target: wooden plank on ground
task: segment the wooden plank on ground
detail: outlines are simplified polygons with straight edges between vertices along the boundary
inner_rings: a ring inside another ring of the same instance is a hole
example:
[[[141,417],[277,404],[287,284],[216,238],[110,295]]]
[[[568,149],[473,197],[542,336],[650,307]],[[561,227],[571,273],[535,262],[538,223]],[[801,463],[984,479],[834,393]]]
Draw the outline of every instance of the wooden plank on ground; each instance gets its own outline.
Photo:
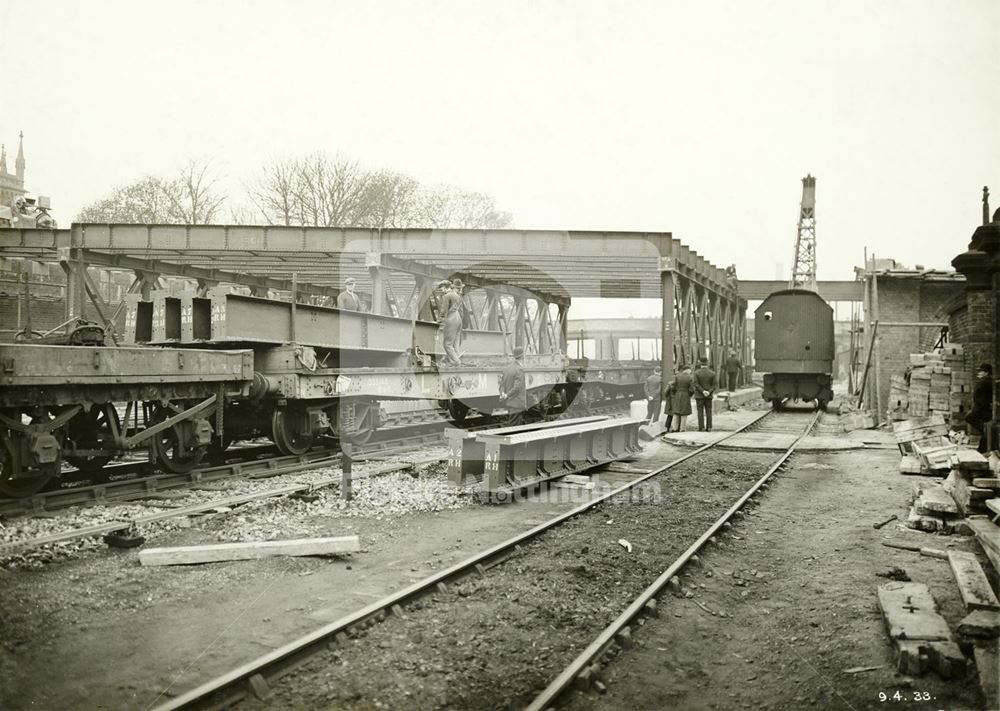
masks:
[[[995,489],[1000,489],[1000,478],[987,478],[977,477],[973,479],[973,486],[982,488]]]
[[[986,703],[985,708],[990,709],[1000,709],[1000,684],[998,684],[998,664],[1000,664],[997,653],[996,645],[992,643],[987,645],[976,645],[974,652],[981,688]]]
[[[889,582],[878,587],[878,598],[890,637],[895,640],[937,640],[946,641],[951,639],[951,633],[947,623],[937,612],[935,602],[926,585],[921,583],[905,582]]]
[[[912,582],[891,582],[878,587],[878,596],[887,628],[896,648],[898,670],[905,674],[918,675],[932,667],[944,679],[960,678],[965,672],[965,660],[961,650],[952,638],[947,622],[936,611],[936,604],[926,585]]]
[[[255,559],[279,555],[290,556],[325,555],[360,551],[358,535],[349,536],[272,541],[230,543],[193,546],[154,548],[144,550],[139,553],[140,563],[145,566],[195,564],[221,561]]]
[[[957,514],[959,509],[952,497],[942,486],[933,486],[924,489],[915,503],[915,507],[918,514],[924,515],[943,514]]]
[[[974,637],[995,638],[1000,634],[1000,612],[993,610],[978,609],[973,611],[960,621],[957,629],[960,634]]]
[[[976,557],[972,552],[949,550],[947,556],[964,602],[968,611],[980,609],[985,610],[1000,611],[1000,603],[990,586],[989,582]]]
[[[1000,572],[1000,529],[984,516],[971,516],[966,519],[966,523],[973,532],[985,553],[996,570]]]
[[[904,455],[901,459],[899,466],[900,473],[905,474],[921,474],[923,469],[922,464],[918,456]]]
[[[959,449],[951,455],[953,461],[952,466],[963,471],[989,471],[989,463],[987,459],[977,451],[972,449]]]

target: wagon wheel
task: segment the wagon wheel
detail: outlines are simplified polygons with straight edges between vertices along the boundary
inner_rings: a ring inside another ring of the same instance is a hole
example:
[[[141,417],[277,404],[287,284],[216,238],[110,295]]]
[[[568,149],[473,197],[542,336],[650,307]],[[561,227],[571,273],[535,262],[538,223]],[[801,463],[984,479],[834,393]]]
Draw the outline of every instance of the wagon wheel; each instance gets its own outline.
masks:
[[[150,459],[156,466],[173,473],[187,473],[196,467],[203,459],[207,451],[207,446],[198,444],[194,439],[193,427],[190,420],[183,420],[153,436],[150,441]],[[153,408],[149,425],[155,425],[176,414],[172,409],[156,404]]]
[[[347,442],[358,445],[363,445],[369,442],[378,426],[378,408],[376,404],[364,402],[353,402],[351,403],[341,403],[339,407],[338,434],[342,442]]]
[[[309,419],[305,410],[301,408],[278,408],[273,412],[271,420],[271,438],[282,454],[289,455],[302,455],[309,451],[313,443],[313,435],[310,428]]]
[[[456,425],[462,426],[470,410],[469,406],[460,400],[454,399],[447,401],[447,407],[446,407],[450,420]]]
[[[15,498],[29,496],[41,491],[59,471],[60,466],[59,462],[32,467],[29,472],[22,458],[22,448],[25,435],[0,426],[0,495]],[[47,414],[40,417],[29,417],[29,423],[35,424],[50,420]],[[14,419],[21,420],[20,414],[8,412],[3,413]]]
[[[120,432],[121,426],[119,415],[113,405],[108,404],[97,407],[92,407],[89,412],[82,410],[68,422],[66,429],[67,437],[79,448],[91,449],[106,448],[114,442],[115,432]],[[115,456],[111,455],[89,455],[85,456],[67,456],[66,461],[81,471],[90,474],[100,471]]]

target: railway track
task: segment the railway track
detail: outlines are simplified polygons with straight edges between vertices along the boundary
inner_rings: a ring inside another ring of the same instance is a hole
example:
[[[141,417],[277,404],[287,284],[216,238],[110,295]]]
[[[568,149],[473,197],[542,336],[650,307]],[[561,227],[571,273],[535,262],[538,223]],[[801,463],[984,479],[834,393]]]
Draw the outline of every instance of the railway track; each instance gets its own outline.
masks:
[[[377,680],[353,681],[333,672],[341,651],[354,668],[378,668],[388,662],[382,649],[395,646],[414,650],[414,633],[424,655],[445,655],[444,664],[426,663],[435,670],[467,665],[473,673],[457,680],[447,674],[444,687],[458,706],[548,708],[563,692],[592,675],[594,665],[639,616],[655,612],[655,599],[666,583],[754,497],[795,450],[795,444],[813,428],[820,414],[767,412],[723,439],[661,464],[648,472],[530,530],[399,591],[243,666],[163,703],[157,711],[187,708],[220,708],[249,697],[283,705],[336,706],[339,698],[373,700],[355,687],[359,682],[381,685],[383,702],[406,683],[385,672]],[[726,475],[725,463],[733,461],[731,455],[713,454],[719,467],[712,480],[735,497],[712,503],[718,508],[687,548],[674,557],[656,549],[676,548],[677,541],[664,541],[664,530],[653,531],[644,518],[669,518],[675,506],[698,508],[698,486],[671,488],[667,495],[672,506],[649,506],[647,489],[671,469],[683,473],[684,465],[733,438],[755,430],[777,435],[794,431],[794,442],[776,459],[770,452],[747,455],[762,459],[745,486]],[[610,573],[621,578],[603,590],[598,583],[609,570],[603,557],[637,544],[637,555],[624,563],[642,568],[643,583],[625,600],[621,583],[637,584],[628,568]],[[392,659],[420,677],[413,688],[434,686],[423,666]],[[386,705],[424,706],[440,699],[409,695],[395,698]],[[271,687],[280,677],[300,667],[295,691]],[[550,644],[571,632],[574,639],[559,655],[535,644]],[[523,651],[527,645],[534,660],[497,659],[505,648]],[[614,542],[616,517],[632,533]],[[613,508],[614,503],[627,495],[639,508]],[[379,639],[362,646],[349,641],[367,633]],[[577,627],[558,618],[565,615],[584,621]],[[574,593],[585,599],[573,617]],[[311,664],[309,660],[329,653],[336,656]],[[300,691],[317,685],[316,697]],[[545,685],[545,691],[532,701],[534,692]],[[391,616],[399,619],[374,627]],[[501,642],[492,635],[514,637]],[[467,691],[453,691],[467,682]],[[485,695],[490,688],[502,696]],[[552,600],[551,611],[543,600]]]
[[[196,468],[186,473],[153,473],[150,462],[129,462],[104,468],[106,482],[94,484],[63,487],[17,499],[0,499],[0,519],[31,515],[45,516],[73,507],[104,505],[160,497],[196,485],[216,482],[233,477],[262,478],[313,468],[339,465],[341,448],[332,438],[329,444],[315,449],[303,455],[278,455],[273,445],[250,445],[240,449],[226,450],[228,462]],[[445,445],[444,432],[449,425],[443,417],[429,420],[425,410],[423,416],[412,423],[379,430],[367,444],[352,445],[345,449],[353,461],[373,461],[411,453],[425,447]],[[465,429],[478,430],[497,425],[497,418],[489,415],[466,419]],[[593,415],[620,415],[626,412],[619,403],[592,408]]]

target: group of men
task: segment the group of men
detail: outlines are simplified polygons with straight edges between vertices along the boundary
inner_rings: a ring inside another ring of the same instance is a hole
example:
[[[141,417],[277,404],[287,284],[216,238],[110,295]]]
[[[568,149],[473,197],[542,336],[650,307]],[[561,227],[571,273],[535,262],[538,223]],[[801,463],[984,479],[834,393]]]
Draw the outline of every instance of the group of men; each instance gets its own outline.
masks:
[[[650,424],[657,422],[665,405],[665,427],[667,431],[681,431],[684,427],[687,416],[692,413],[691,398],[695,401],[699,431],[712,431],[712,402],[719,383],[716,372],[709,367],[708,358],[700,357],[698,367],[693,373],[690,365],[682,364],[673,378],[665,387],[660,366],[654,369],[654,374],[648,377],[645,384],[645,392],[647,400],[647,418]],[[730,393],[736,389],[741,363],[735,352],[731,350],[723,365]]]

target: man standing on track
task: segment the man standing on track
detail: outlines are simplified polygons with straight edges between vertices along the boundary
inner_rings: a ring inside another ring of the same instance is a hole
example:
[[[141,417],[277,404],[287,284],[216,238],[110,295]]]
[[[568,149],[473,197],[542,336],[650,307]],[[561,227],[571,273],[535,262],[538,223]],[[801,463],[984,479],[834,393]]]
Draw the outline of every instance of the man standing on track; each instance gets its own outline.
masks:
[[[728,388],[729,392],[734,392],[737,387],[737,378],[742,366],[740,359],[738,358],[735,350],[730,349],[729,354],[725,361],[724,366],[728,382]]]
[[[525,376],[521,362],[524,352],[522,347],[515,347],[510,361],[501,372],[499,392],[500,404],[508,410],[508,417],[507,424],[511,426],[523,424],[524,420],[524,414],[527,408],[526,387]]]
[[[662,369],[658,365],[654,370],[653,374],[648,377],[645,382],[644,388],[647,401],[647,419],[649,424],[652,424],[659,419],[662,400]]]
[[[462,332],[461,298],[453,291],[451,281],[443,280],[438,284],[439,294],[438,299],[439,315],[442,332],[442,340],[447,362],[453,365],[461,365],[457,346]]]
[[[702,356],[699,360],[699,367],[694,373],[694,396],[697,410],[698,426],[699,431],[712,431],[713,400],[717,381],[716,374],[708,365],[708,359]]]

